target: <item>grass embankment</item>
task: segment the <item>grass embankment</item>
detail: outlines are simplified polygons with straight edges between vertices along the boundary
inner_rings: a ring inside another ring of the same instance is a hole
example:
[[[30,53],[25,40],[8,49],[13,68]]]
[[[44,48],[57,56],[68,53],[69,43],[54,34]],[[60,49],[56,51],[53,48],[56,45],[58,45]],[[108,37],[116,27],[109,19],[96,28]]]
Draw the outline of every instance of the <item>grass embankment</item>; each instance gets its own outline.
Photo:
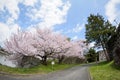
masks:
[[[60,64],[62,65],[56,64],[52,67],[52,65],[48,64],[50,65],[44,66],[46,65],[40,65],[35,67],[29,68],[13,68],[1,65],[0,66],[0,72],[3,72],[9,74],[37,74],[35,73],[42,74],[47,73],[59,70],[61,70],[75,66],[77,65],[75,64],[69,64],[71,65],[65,64]]]
[[[113,65],[113,62],[108,62],[110,63],[106,62],[102,62],[97,65],[90,67],[90,73],[92,77],[92,80],[120,80],[120,67],[117,67]]]

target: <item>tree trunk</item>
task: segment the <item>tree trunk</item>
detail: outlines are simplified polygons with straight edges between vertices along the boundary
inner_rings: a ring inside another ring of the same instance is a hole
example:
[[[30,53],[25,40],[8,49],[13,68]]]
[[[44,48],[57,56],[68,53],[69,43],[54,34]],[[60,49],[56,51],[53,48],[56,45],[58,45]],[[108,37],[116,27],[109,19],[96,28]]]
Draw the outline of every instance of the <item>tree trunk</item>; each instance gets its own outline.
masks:
[[[115,65],[119,66],[120,68],[120,47],[117,46],[114,50],[114,61]]]
[[[43,56],[42,60],[43,64],[43,65],[47,65],[47,56]]]
[[[61,64],[64,58],[64,56],[58,56],[58,64]]]
[[[108,61],[110,61],[110,59],[106,48],[105,48],[103,43],[102,42],[102,47],[107,60]]]
[[[113,59],[113,53],[109,51],[111,50],[108,49],[108,45],[104,45],[106,46],[106,50],[108,54],[110,61],[114,60]]]

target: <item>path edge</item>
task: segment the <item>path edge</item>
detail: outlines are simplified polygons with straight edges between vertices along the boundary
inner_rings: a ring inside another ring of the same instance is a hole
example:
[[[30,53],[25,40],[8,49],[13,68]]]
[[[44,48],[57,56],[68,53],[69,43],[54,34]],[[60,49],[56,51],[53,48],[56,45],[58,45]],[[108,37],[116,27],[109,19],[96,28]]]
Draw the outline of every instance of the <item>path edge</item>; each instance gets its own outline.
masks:
[[[88,80],[92,80],[91,74],[90,73],[89,68],[87,68],[88,76]]]

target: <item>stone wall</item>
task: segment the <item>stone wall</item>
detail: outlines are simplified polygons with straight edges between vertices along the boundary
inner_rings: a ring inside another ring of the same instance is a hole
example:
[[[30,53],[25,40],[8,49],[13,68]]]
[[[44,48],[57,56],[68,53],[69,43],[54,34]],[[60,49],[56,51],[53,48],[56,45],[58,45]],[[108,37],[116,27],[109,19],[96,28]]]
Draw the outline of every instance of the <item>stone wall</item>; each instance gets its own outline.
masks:
[[[42,63],[41,62],[38,58],[37,58],[30,56],[23,56],[22,61],[21,59],[19,63],[18,61],[20,60],[16,61],[18,60],[13,60],[9,59],[10,57],[10,56],[7,51],[6,51],[2,48],[0,46],[0,64],[5,65],[11,67],[17,67],[28,68],[36,66]]]
[[[20,64],[19,63],[19,67],[26,68],[28,68],[36,66],[41,64],[41,63],[40,59],[36,58],[32,56],[23,56],[23,57]]]
[[[8,58],[8,54],[4,49],[0,47],[0,64],[12,67],[16,67],[16,64],[13,63],[11,59],[10,61]]]
[[[99,61],[106,61],[106,57],[104,51],[102,50],[97,52],[99,55]]]

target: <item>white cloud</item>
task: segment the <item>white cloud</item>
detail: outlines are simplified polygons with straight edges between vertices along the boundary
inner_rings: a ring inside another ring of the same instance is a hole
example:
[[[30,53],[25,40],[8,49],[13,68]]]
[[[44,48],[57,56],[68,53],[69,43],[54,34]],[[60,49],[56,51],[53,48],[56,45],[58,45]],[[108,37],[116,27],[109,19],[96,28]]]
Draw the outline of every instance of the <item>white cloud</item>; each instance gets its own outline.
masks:
[[[9,18],[6,21],[7,24],[14,24],[15,20],[17,20],[19,16],[20,12],[19,5],[18,7],[19,3],[26,5],[24,6],[31,6],[32,8],[29,12],[28,10],[27,16],[29,16],[32,20],[36,20],[41,19],[41,21],[38,25],[38,26],[43,27],[52,27],[57,24],[61,24],[65,22],[66,22],[66,16],[68,11],[70,7],[70,5],[69,1],[64,2],[61,0],[2,0],[4,1],[0,0],[0,11],[5,11],[7,9],[10,14]],[[35,4],[39,4],[36,8]]]
[[[41,7],[38,9],[34,8],[31,13],[33,14],[28,14],[28,16],[32,18],[34,20],[41,19],[41,22],[37,25],[44,28],[45,27],[50,28],[57,24],[61,24],[65,22],[66,20],[66,16],[68,11],[70,7],[70,5],[69,1],[65,2],[66,3],[62,2],[62,0],[41,0]]]
[[[84,29],[84,24],[80,25],[81,24],[77,24],[75,28],[73,28],[73,32],[77,32],[75,33],[79,32]]]
[[[20,30],[20,27],[16,24],[10,26],[9,24],[9,26],[3,23],[0,23],[0,45],[3,45],[3,43],[8,37],[9,39],[9,37],[12,33],[16,33],[19,28]]]
[[[108,18],[109,21],[113,23],[113,21],[119,18],[120,14],[120,9],[117,9],[117,5],[120,5],[120,0],[109,0],[107,4],[106,3],[105,8],[106,12],[105,13]]]
[[[34,6],[34,4],[38,1],[36,0],[0,0],[0,11],[5,11],[7,9],[10,14],[10,15],[7,21],[5,22],[8,24],[14,24],[14,21],[18,19],[20,11],[18,4],[21,3],[27,6]]]
[[[38,0],[23,0],[23,3],[27,6],[34,6],[35,2],[36,4]]]
[[[42,21],[36,24],[31,24],[31,26],[26,29],[32,32],[35,32],[35,30],[33,26],[38,26],[46,28],[47,26],[47,28],[51,28],[57,24],[61,24],[65,22],[66,22],[67,13],[70,7],[70,5],[69,1],[64,2],[61,0],[0,0],[0,11],[4,12],[5,11],[6,11],[7,9],[8,13],[6,13],[8,17],[8,19],[3,21],[5,21],[5,23],[0,22],[0,44],[7,38],[9,37],[11,33],[16,32],[17,29],[20,28],[19,24],[16,23],[17,19],[18,20],[20,12],[20,8],[19,5],[20,3],[25,5],[26,6],[25,8],[29,6],[33,9],[30,10],[25,12],[26,16],[30,17],[32,19],[30,20],[36,21],[40,19]],[[35,6],[37,3],[37,7]]]
[[[3,45],[3,42],[8,38],[9,38],[12,33],[16,33],[17,31],[20,27],[19,28],[18,23],[17,25],[14,21],[18,19],[19,13],[20,11],[19,10],[18,3],[20,3],[20,0],[0,0],[0,11],[3,11],[3,13],[6,9],[8,11],[10,15],[9,16],[5,23],[0,22],[0,45],[4,46]],[[6,14],[8,14],[7,12]]]
[[[78,38],[78,36],[75,36],[71,39],[73,40],[77,40]]]
[[[0,0],[0,11],[5,11],[3,10],[7,9],[11,16],[9,18],[11,19],[8,19],[8,23],[9,25],[10,23],[9,22],[14,22],[14,19],[15,21],[18,17],[19,12],[18,3],[21,1],[19,0]],[[11,21],[9,21],[9,20],[10,20]]]
[[[36,28],[32,26],[31,26],[27,28],[27,32],[28,31],[34,34],[35,32],[36,34]]]
[[[76,24],[76,26],[72,29],[69,30],[65,33],[79,33],[80,32],[85,28],[84,23],[82,24],[78,24],[80,23]]]
[[[0,42],[1,42],[7,38],[4,37],[8,37],[9,33],[9,27],[8,29],[7,25],[0,23]]]

